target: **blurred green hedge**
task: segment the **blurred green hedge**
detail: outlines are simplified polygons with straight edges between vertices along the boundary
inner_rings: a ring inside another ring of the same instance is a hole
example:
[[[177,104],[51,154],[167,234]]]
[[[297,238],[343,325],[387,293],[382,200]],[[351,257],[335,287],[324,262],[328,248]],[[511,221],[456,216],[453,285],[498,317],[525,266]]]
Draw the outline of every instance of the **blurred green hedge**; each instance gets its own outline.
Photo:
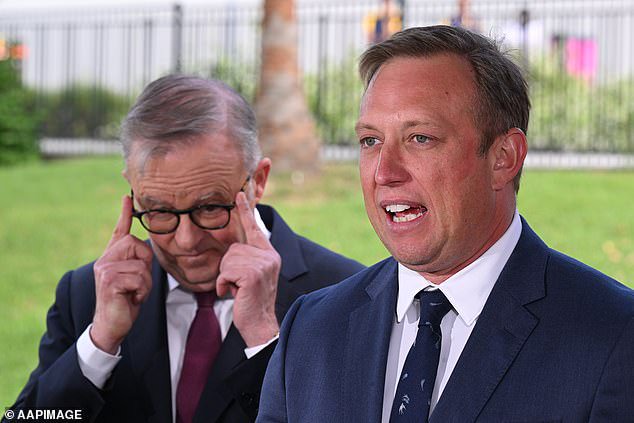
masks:
[[[34,106],[34,93],[23,86],[21,80],[17,63],[12,60],[0,60],[0,166],[13,164],[35,158],[38,154],[37,139],[37,128],[39,119]]]
[[[125,96],[113,92],[105,88],[93,85],[73,85],[57,91],[40,92],[38,98],[38,108],[42,111],[44,118],[39,129],[42,136],[54,138],[81,138],[114,139],[118,138],[119,125],[131,105],[131,101]]]

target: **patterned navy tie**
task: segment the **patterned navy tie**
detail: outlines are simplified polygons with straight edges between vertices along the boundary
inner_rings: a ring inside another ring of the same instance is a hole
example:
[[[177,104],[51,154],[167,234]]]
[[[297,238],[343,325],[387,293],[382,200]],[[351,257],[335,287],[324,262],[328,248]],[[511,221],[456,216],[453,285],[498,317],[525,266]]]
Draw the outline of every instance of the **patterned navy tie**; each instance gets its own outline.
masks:
[[[451,304],[440,290],[422,291],[415,296],[420,300],[420,316],[417,334],[416,338],[408,354],[401,373],[393,403],[390,418],[390,423],[413,422],[427,422],[436,376],[439,359],[441,343],[441,333],[440,324],[442,319],[451,308]]]

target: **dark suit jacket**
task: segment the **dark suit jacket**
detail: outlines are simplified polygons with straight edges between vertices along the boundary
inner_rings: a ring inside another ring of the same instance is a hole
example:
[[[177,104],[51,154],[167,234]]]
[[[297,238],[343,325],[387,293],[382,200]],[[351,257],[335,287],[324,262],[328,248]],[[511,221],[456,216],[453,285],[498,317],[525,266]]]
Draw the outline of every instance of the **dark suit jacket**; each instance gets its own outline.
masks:
[[[166,273],[154,258],[152,270],[153,288],[147,300],[142,306],[137,320],[121,347],[121,359],[103,390],[96,389],[82,374],[78,364],[75,342],[92,320],[95,304],[95,291],[92,264],[67,273],[57,286],[56,300],[47,315],[47,330],[42,339],[39,350],[39,364],[12,408],[28,408],[32,407],[82,409],[85,421],[117,423],[122,422],[172,422],[170,376],[165,313]],[[246,346],[237,329],[232,325],[224,341],[201,398],[195,421],[202,422],[245,422],[254,420],[257,413],[261,384],[274,344],[247,361],[243,351]],[[270,241],[282,258],[276,305],[277,318],[281,321],[293,301],[299,296],[315,289],[337,282],[362,269],[362,265],[332,252],[294,233],[271,207],[258,206],[262,219],[271,232]]]
[[[625,422],[634,422],[634,292],[604,275],[547,247],[524,222],[519,242],[500,275],[431,417],[430,422]],[[387,259],[339,284],[302,297],[291,307],[282,326],[280,339],[269,365],[263,387],[258,422],[380,422],[388,347],[395,311],[397,292],[397,262]]]

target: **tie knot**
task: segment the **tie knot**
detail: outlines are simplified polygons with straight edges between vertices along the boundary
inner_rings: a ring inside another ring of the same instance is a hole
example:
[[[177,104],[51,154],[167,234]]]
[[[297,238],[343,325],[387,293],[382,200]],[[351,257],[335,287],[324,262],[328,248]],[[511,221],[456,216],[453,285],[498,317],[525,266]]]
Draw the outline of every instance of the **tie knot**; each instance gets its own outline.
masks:
[[[197,302],[198,308],[213,307],[216,297],[216,295],[214,291],[209,291],[211,292],[200,292],[194,293]]]
[[[452,305],[442,292],[438,289],[433,291],[420,291],[417,295],[420,301],[420,315],[419,326],[425,324],[429,323],[434,327],[438,327],[443,317],[452,309]]]

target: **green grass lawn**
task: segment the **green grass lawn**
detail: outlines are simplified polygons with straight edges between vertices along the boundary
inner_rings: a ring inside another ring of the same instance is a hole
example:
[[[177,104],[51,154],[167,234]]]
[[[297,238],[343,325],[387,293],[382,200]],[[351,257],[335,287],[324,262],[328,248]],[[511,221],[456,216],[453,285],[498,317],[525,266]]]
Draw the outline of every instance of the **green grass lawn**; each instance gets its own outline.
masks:
[[[54,297],[54,287],[65,271],[95,259],[105,247],[118,216],[121,196],[129,191],[120,173],[122,166],[120,158],[100,158],[36,163],[0,170],[0,309],[0,338],[4,342],[0,352],[0,408],[11,405],[36,363],[39,338],[44,330],[45,314]],[[634,287],[634,172],[552,172],[527,170],[519,197],[519,210],[533,227],[551,246],[577,258]],[[293,184],[289,175],[273,175],[264,201],[274,205],[296,232],[369,265],[387,256],[366,218],[359,187],[356,165],[330,165],[325,168],[322,176],[308,179],[303,184]],[[135,222],[135,233],[144,235]]]

